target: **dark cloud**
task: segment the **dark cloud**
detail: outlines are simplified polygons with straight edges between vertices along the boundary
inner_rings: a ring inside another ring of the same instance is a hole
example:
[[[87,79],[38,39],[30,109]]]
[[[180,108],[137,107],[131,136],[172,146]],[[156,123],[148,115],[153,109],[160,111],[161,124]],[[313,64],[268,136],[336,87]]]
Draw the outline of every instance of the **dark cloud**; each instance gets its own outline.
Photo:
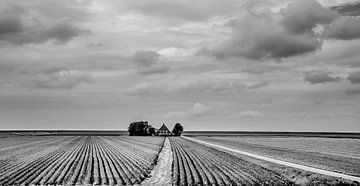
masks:
[[[0,39],[8,34],[20,33],[24,31],[24,26],[20,16],[22,16],[28,12],[23,8],[23,7],[11,4],[8,4],[10,5],[0,8]]]
[[[325,71],[319,71],[313,70],[315,71],[310,71],[305,73],[305,77],[304,80],[310,82],[312,84],[324,83],[331,82],[336,82],[340,81],[340,77],[334,76],[333,73]]]
[[[50,19],[37,17],[35,13],[35,15],[28,13],[29,11],[24,7],[19,5],[15,5],[9,4],[4,3],[0,17],[0,41],[3,41],[17,45],[21,45],[29,43],[44,43],[48,41],[54,41],[58,43],[65,43],[82,34],[89,33],[89,31],[85,29],[80,29],[72,19],[67,19],[63,18],[59,19]]]
[[[7,34],[19,33],[23,31],[24,29],[23,24],[22,26],[22,21],[17,17],[8,17],[3,16],[5,17],[0,17],[0,38],[6,35]]]
[[[293,1],[285,8],[281,9],[280,13],[274,13],[269,10],[261,13],[255,13],[252,9],[257,3],[250,3],[244,17],[237,19],[231,19],[226,26],[233,28],[233,32],[229,39],[224,44],[210,52],[219,59],[223,59],[229,57],[242,57],[259,60],[270,59],[280,60],[284,58],[308,54],[320,50],[324,39],[331,38],[342,39],[346,40],[351,39],[355,39],[360,37],[360,22],[358,18],[346,17],[342,17],[335,11],[323,6],[315,0]],[[322,35],[317,26],[325,27]],[[209,51],[202,50],[198,53],[203,54]]]
[[[264,59],[269,58],[280,59],[310,53],[319,50],[323,43],[316,33],[312,30],[317,24],[330,22],[337,14],[323,7],[315,1],[311,0],[306,1],[294,2],[289,4],[288,7],[282,10],[280,15],[269,12],[259,14],[253,13],[250,6],[247,15],[241,19],[231,20],[233,28],[233,33],[229,40],[222,46],[214,51],[215,55],[219,58],[234,57],[243,57],[253,59]],[[282,18],[280,22],[275,18],[280,16]]]
[[[351,95],[360,95],[360,87],[355,87],[357,88],[350,88],[345,91],[346,94]]]
[[[153,51],[137,50],[133,56],[133,61],[138,64],[142,66],[150,66],[155,64],[159,62],[160,55],[157,53]]]
[[[286,29],[288,31],[292,33],[299,33],[312,32],[312,29],[319,24],[326,24],[331,22],[339,16],[336,12],[322,6],[321,4],[314,0],[303,0],[301,1],[297,1],[289,4],[287,8],[281,10],[280,14],[284,17],[281,23]]]
[[[137,50],[133,56],[133,62],[137,64],[139,66],[138,73],[142,75],[147,75],[159,73],[166,73],[170,68],[160,60],[161,55],[156,52],[153,51]]]
[[[350,74],[349,75],[347,79],[352,83],[355,84],[360,83],[360,71],[355,72]]]
[[[360,38],[360,19],[357,17],[343,17],[339,18],[333,22],[325,26],[323,34],[322,34],[324,38],[330,38],[344,40],[349,40],[356,39]]]
[[[318,39],[314,33],[310,32],[299,34],[293,34],[288,32],[269,17],[268,16],[260,17],[256,17],[252,15],[247,15],[234,29],[233,36],[221,47],[215,50],[215,56],[222,58],[233,56],[234,57],[244,57],[252,59],[261,59],[272,58],[279,59],[313,52],[321,48],[322,42]]]
[[[359,16],[360,14],[360,2],[352,2],[354,3],[347,4],[343,4],[336,6],[332,7],[332,9],[337,11],[338,13],[339,11],[339,14],[347,16]]]

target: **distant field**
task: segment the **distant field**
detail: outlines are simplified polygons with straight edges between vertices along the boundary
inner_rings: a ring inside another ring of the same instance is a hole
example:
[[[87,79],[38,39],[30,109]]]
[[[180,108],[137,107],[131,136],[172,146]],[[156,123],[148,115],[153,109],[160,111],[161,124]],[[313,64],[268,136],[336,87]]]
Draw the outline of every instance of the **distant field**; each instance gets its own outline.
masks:
[[[66,131],[60,134],[51,135],[46,131],[27,131],[23,133],[18,131],[14,133],[6,132],[0,140],[0,185],[44,185],[49,184],[72,185],[77,184],[98,185],[146,185],[151,182],[150,176],[162,184],[161,177],[167,177],[169,182],[160,185],[285,185],[301,184],[306,185],[360,185],[359,182],[324,175],[270,162],[204,145],[190,140],[196,139],[252,153],[327,170],[358,176],[360,172],[360,139],[349,137],[334,138],[320,137],[289,137],[285,136],[275,137],[273,133],[256,137],[254,133],[250,135],[226,136],[196,136],[192,138],[170,137],[166,140],[162,137],[147,137],[119,135],[118,131],[105,131],[106,135],[101,135],[101,131]],[[164,149],[168,149],[167,156],[158,159],[160,152]],[[165,176],[161,170],[168,170]],[[162,148],[165,143],[168,148]]]
[[[360,176],[360,139],[332,138],[304,137],[196,137],[199,139],[210,142],[252,153],[266,156],[310,166],[327,170],[333,170],[339,172],[357,176]]]

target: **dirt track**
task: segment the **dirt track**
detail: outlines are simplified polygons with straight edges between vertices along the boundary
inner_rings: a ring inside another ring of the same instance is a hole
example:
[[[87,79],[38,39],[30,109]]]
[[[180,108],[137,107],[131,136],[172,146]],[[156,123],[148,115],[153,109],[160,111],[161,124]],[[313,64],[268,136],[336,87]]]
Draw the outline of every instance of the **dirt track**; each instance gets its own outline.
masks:
[[[171,185],[171,181],[172,163],[173,159],[171,147],[170,143],[168,138],[166,138],[162,149],[159,155],[157,164],[151,172],[150,174],[150,178],[146,179],[142,184],[143,185]]]

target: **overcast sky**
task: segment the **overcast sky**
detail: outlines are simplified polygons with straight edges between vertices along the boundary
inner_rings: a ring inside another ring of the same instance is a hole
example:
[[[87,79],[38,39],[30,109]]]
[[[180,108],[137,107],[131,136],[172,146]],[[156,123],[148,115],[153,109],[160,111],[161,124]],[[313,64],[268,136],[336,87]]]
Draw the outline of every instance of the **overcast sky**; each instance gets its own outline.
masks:
[[[126,129],[130,121],[145,120],[157,128],[164,122],[171,128],[176,122],[181,122],[186,130],[336,131],[360,131],[360,18],[340,15],[329,7],[355,2],[351,0],[248,0],[184,0],[180,1],[166,0],[92,0],[0,0],[0,129]]]

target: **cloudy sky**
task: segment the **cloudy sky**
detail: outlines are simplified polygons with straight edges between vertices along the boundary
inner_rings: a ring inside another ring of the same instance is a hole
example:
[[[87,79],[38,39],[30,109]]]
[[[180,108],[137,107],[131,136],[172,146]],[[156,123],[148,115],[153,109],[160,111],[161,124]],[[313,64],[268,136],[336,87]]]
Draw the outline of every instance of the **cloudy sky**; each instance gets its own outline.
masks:
[[[119,1],[109,0],[0,0],[0,129],[126,129],[130,121],[147,120],[156,127],[165,122],[171,128],[176,121],[182,123],[186,130],[336,131],[360,131],[360,20],[354,12],[349,12],[354,0],[184,0],[180,1],[164,0],[123,0]],[[330,8],[339,5],[340,13]]]

